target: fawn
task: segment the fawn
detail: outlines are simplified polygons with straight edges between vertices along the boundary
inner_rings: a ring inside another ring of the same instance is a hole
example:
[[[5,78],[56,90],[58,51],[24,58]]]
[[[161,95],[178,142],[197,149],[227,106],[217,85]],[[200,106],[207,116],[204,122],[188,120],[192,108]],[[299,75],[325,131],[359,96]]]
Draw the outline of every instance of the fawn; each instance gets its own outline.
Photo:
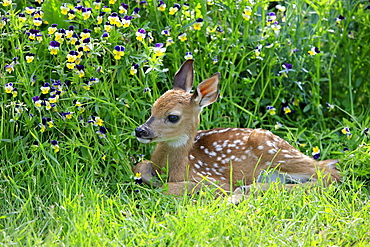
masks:
[[[155,180],[156,173],[162,173],[164,168],[168,167],[168,193],[180,195],[188,191],[197,189],[200,181],[204,180],[210,183],[216,183],[223,189],[229,192],[239,180],[246,185],[236,189],[231,199],[231,203],[238,203],[244,193],[248,195],[251,183],[256,182],[263,189],[267,188],[270,182],[278,180],[288,188],[301,184],[314,184],[318,177],[318,173],[323,174],[326,184],[341,180],[341,177],[335,165],[339,160],[331,160],[317,161],[303,154],[281,138],[266,130],[260,129],[238,128],[220,128],[197,131],[201,111],[206,106],[214,102],[218,98],[219,92],[220,73],[216,73],[199,84],[194,93],[190,93],[193,85],[193,60],[186,60],[175,75],[173,89],[166,92],[153,104],[150,118],[142,125],[135,129],[136,138],[142,143],[158,142],[150,161],[144,161],[137,164],[132,171],[140,173],[144,183],[160,186]]]

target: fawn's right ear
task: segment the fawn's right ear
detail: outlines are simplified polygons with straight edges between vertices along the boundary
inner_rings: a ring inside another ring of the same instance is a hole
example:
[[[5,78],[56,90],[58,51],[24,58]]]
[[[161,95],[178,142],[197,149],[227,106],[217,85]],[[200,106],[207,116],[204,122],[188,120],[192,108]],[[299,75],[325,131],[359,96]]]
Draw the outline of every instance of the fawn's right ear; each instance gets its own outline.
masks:
[[[174,79],[174,89],[176,89],[176,88],[185,90],[186,92],[190,92],[192,88],[193,84],[193,79],[194,75],[193,64],[194,60],[193,59],[189,59],[184,62],[180,68],[176,73]]]

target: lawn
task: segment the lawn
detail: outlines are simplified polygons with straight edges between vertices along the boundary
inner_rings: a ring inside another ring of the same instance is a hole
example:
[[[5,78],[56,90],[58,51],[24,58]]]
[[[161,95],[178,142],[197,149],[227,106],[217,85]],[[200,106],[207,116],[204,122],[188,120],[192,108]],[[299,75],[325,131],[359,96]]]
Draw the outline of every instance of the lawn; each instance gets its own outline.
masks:
[[[79,1],[37,0],[1,0],[0,5],[0,216],[0,245],[7,246],[368,246],[370,242],[370,131],[370,69],[370,3],[365,0],[317,0],[261,1],[245,0],[149,1],[83,0]],[[318,186],[308,191],[298,188],[289,191],[273,186],[267,191],[256,191],[237,206],[228,204],[226,197],[214,197],[214,188],[208,188],[196,195],[172,196],[163,194],[163,189],[136,184],[131,168],[140,161],[149,158],[155,146],[140,144],[134,136],[134,129],[149,118],[151,106],[160,95],[172,87],[174,74],[185,59],[194,59],[195,84],[217,72],[221,73],[220,98],[202,112],[200,129],[223,127],[265,128],[286,140],[302,152],[319,160],[338,159],[343,181],[325,188]]]

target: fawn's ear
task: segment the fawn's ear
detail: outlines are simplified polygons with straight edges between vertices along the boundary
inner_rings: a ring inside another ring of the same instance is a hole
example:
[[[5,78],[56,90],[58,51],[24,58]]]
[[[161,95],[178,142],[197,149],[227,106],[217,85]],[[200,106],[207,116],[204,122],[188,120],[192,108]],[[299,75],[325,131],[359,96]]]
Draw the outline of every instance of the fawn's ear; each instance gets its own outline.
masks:
[[[186,92],[190,92],[192,88],[193,84],[194,71],[193,68],[193,59],[188,59],[190,60],[187,60],[182,64],[180,68],[176,73],[174,79],[174,89],[182,89],[186,91]]]
[[[215,74],[203,81],[198,85],[196,90],[193,95],[191,100],[197,104],[201,107],[203,107],[213,103],[218,98],[219,90],[220,74],[219,72],[215,73]]]

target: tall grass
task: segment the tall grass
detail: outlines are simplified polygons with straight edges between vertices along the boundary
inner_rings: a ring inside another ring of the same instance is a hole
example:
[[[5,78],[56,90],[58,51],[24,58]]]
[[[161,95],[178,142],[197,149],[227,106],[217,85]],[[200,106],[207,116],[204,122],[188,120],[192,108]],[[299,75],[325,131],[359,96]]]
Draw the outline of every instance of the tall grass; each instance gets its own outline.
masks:
[[[369,4],[365,1],[218,1],[187,1],[173,16],[169,12],[175,1],[166,1],[164,11],[157,9],[162,1],[148,1],[146,5],[128,0],[124,6],[118,1],[81,1],[77,4],[73,1],[4,1],[0,5],[0,65],[1,100],[0,105],[0,243],[4,245],[80,245],[84,246],[101,245],[278,245],[307,246],[324,245],[365,246],[369,241],[369,199],[367,190],[370,171],[370,149],[367,129],[370,125],[369,94]],[[320,159],[339,158],[344,183],[325,189],[318,188],[307,193],[298,189],[289,193],[275,189],[248,199],[237,207],[227,205],[224,198],[214,199],[210,191],[191,198],[178,198],[162,195],[161,190],[135,185],[130,168],[143,158],[149,159],[153,146],[140,145],[132,134],[134,128],[144,122],[155,99],[172,86],[173,75],[184,60],[188,51],[195,60],[195,78],[197,83],[218,71],[222,74],[220,100],[204,111],[200,128],[229,127],[263,127],[279,135],[310,156],[314,147],[320,148]],[[145,37],[141,40],[137,36],[139,29],[145,29]],[[187,40],[181,41],[178,36],[187,33]],[[124,19],[131,21],[127,27],[123,26]],[[124,46],[124,54],[116,54]],[[117,12],[121,21],[114,21]],[[67,19],[72,12],[76,17]],[[162,33],[168,29],[169,37]],[[68,37],[68,31],[76,34]]]

